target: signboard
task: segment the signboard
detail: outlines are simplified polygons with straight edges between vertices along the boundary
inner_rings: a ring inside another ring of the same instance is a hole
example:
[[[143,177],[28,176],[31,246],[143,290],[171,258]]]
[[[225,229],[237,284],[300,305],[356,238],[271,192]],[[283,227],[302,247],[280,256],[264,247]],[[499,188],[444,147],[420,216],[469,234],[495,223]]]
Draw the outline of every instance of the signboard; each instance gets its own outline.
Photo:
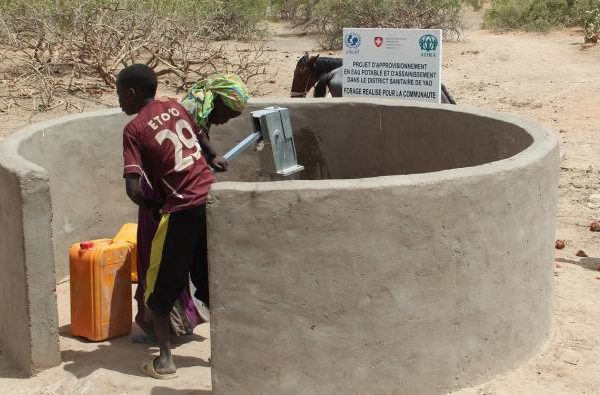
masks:
[[[343,32],[343,97],[372,97],[402,99],[440,103],[442,40],[440,29],[379,29],[345,28]]]

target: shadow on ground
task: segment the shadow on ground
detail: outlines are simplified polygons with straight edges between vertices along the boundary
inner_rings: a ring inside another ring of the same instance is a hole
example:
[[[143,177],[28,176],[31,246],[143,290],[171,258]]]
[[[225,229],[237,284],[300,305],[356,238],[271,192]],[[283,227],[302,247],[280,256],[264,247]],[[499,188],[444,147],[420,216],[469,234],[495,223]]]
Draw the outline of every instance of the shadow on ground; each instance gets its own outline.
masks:
[[[593,271],[598,271],[598,267],[600,266],[600,258],[588,257],[582,257],[579,261],[563,258],[556,258],[555,260],[556,262],[572,264],[577,265],[583,268]]]
[[[70,344],[61,353],[64,370],[80,379],[88,376],[99,369],[109,370],[132,376],[147,377],[139,370],[142,363],[154,357],[158,352],[158,346],[152,345],[133,343],[130,335],[124,336],[107,341],[94,343],[89,341],[71,336],[70,325],[65,325],[60,328],[61,342]],[[176,348],[188,342],[203,342],[205,338],[196,334],[177,338],[173,343],[175,364],[180,368],[195,367],[209,367],[208,362],[201,358],[177,355]],[[140,333],[138,328],[134,327],[132,334]]]

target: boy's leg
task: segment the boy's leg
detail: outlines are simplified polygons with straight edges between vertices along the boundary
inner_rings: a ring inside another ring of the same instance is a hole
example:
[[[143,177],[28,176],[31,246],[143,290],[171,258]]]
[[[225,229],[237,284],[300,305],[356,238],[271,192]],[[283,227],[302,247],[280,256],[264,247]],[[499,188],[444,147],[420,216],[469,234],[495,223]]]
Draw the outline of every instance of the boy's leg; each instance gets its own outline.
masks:
[[[175,373],[177,369],[174,363],[171,352],[170,331],[170,317],[169,313],[165,314],[153,313],[153,321],[154,331],[159,346],[160,354],[158,358],[154,359],[153,364],[155,371],[160,374],[164,374]]]
[[[174,303],[187,283],[188,274],[193,258],[198,238],[196,222],[200,216],[195,208],[168,214],[164,214],[152,243],[151,258],[150,266],[147,272],[145,300],[148,307],[152,312],[153,324],[160,350],[160,356],[153,361],[154,369],[159,374],[175,373],[176,369],[171,353],[170,332],[170,313]]]
[[[135,321],[145,334],[145,335],[131,337],[134,342],[151,342],[156,343],[153,325],[148,309],[145,303],[145,294],[146,274],[150,263],[151,245],[159,224],[159,220],[155,218],[154,213],[150,210],[143,207],[139,207],[138,212],[137,245],[137,263],[138,283],[135,295],[135,299],[138,305],[138,311],[135,317]],[[146,195],[148,191],[144,191],[145,196]]]
[[[191,280],[196,290],[194,294],[195,298],[203,302],[208,309],[210,306],[208,268],[207,243],[206,210],[206,206],[204,204],[199,212],[201,216],[197,229],[200,237],[194,252],[194,258],[190,268],[190,274]]]

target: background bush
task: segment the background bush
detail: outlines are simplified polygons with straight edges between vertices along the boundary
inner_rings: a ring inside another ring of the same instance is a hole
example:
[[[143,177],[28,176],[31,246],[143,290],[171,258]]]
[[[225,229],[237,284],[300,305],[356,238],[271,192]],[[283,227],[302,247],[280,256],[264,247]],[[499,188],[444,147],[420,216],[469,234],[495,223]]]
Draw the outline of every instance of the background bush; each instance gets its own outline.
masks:
[[[584,19],[584,39],[585,43],[597,43],[600,37],[600,0],[595,0],[590,10],[586,11]]]
[[[323,47],[327,49],[340,49],[343,27],[442,28],[446,37],[459,37],[462,30],[461,13],[466,5],[476,10],[487,8],[484,18],[483,27],[487,29],[521,29],[531,31],[547,31],[551,29],[578,25],[585,28],[585,42],[596,42],[600,33],[600,0],[408,0],[272,0],[269,5],[273,15],[289,20],[302,27],[316,32]]]
[[[17,88],[7,92],[0,92],[0,99],[18,104],[33,99],[32,109],[47,110],[68,102],[68,97],[73,94],[106,91],[114,87],[116,73],[125,66],[135,63],[144,63],[155,70],[161,82],[176,90],[185,90],[197,80],[218,72],[237,72],[256,93],[268,77],[266,69],[269,59],[262,46],[251,44],[224,47],[215,40],[228,39],[248,40],[254,38],[258,30],[258,23],[263,20],[267,2],[240,0],[231,3],[214,0],[0,0],[0,51],[14,73],[13,86]]]
[[[141,14],[152,13],[156,16],[176,20],[182,27],[189,28],[193,26],[194,30],[200,30],[207,38],[216,39],[245,39],[252,38],[259,30],[259,22],[265,18],[265,12],[270,0],[237,0],[233,1],[219,0],[0,0],[0,13],[7,15],[42,15],[53,19],[57,18],[62,20],[62,27],[67,28],[72,26],[73,19],[86,13],[92,13],[105,8],[118,9]]]
[[[461,11],[464,1],[460,0],[303,0],[279,0],[272,3],[274,7],[278,8],[282,16],[300,25],[317,33],[322,47],[326,49],[339,49],[342,45],[342,31],[344,27],[385,28],[442,28],[446,36],[458,36],[462,30],[461,19]],[[481,0],[469,0],[468,4],[479,5]]]
[[[589,11],[593,9],[598,0],[492,0],[491,7],[486,13],[484,19],[483,27],[489,29],[522,29],[530,31],[547,31],[553,28],[557,28],[584,24]]]

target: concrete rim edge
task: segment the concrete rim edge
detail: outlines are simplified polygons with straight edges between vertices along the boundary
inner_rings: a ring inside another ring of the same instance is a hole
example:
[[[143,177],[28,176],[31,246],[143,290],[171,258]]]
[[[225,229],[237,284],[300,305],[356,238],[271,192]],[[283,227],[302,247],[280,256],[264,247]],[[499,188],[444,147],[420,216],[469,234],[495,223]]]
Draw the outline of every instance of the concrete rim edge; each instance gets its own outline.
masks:
[[[479,108],[457,105],[441,105],[400,100],[355,98],[315,99],[266,98],[251,99],[251,105],[271,105],[275,102],[282,106],[293,104],[315,104],[346,103],[375,105],[387,107],[422,108],[464,113],[492,119],[496,121],[510,123],[526,131],[533,139],[533,143],[526,149],[512,157],[477,166],[444,170],[435,172],[354,179],[312,180],[295,180],[271,182],[218,182],[213,187],[213,191],[234,190],[245,191],[294,190],[301,188],[316,190],[323,188],[331,189],[368,188],[385,186],[426,185],[446,181],[499,173],[516,170],[539,160],[558,148],[558,137],[551,131],[537,123],[518,116]],[[20,143],[45,129],[64,123],[82,119],[121,114],[119,107],[97,111],[65,116],[33,124],[17,131],[0,142],[0,164],[22,176],[32,171],[46,173],[44,168],[30,161],[19,154]]]

